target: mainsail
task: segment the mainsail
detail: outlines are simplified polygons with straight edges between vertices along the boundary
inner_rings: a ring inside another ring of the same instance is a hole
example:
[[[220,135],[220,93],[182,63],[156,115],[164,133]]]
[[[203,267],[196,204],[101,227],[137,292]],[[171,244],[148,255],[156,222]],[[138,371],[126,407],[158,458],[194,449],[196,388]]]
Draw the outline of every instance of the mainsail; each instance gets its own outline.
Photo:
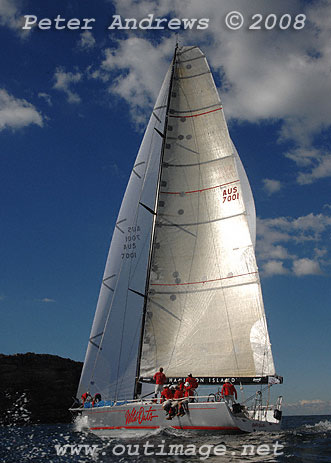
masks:
[[[220,100],[205,56],[198,47],[180,47],[177,52],[163,84],[132,171],[116,224],[108,257],[78,392],[100,392],[103,396],[114,400],[133,397],[138,377],[143,381],[151,378],[159,367],[163,367],[168,377],[182,377],[190,373],[201,378],[245,378],[248,382],[275,374],[254,250],[255,242],[255,213],[254,202],[246,174],[228,132]]]
[[[162,365],[168,377],[182,377],[190,373],[199,377],[214,377],[257,378],[275,374],[254,251],[255,237],[255,215],[254,204],[247,178],[229,135],[220,100],[208,65],[204,55],[197,47],[184,47],[178,52],[172,88],[161,179],[149,285],[140,373],[142,379],[150,377]]]

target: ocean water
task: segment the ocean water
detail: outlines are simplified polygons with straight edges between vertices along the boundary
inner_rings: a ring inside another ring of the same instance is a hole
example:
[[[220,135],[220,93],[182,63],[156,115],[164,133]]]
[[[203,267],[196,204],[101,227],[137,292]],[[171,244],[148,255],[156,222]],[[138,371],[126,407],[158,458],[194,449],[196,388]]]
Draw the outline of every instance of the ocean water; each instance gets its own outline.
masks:
[[[331,416],[295,416],[284,417],[282,431],[274,433],[260,433],[236,435],[221,435],[215,432],[206,434],[175,430],[151,432],[142,436],[136,433],[124,438],[120,431],[115,437],[102,439],[81,430],[79,421],[71,425],[43,425],[9,426],[0,428],[0,463],[22,463],[33,462],[40,463],[95,462],[99,463],[108,462],[197,462],[219,463],[228,462],[279,462],[302,463],[331,462]]]

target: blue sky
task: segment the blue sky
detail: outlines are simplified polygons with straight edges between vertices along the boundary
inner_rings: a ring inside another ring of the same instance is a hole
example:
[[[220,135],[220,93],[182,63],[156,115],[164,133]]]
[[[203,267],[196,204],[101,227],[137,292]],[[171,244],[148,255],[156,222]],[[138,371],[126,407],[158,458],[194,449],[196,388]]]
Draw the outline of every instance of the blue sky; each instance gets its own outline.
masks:
[[[83,360],[95,308],[108,247],[123,193],[142,137],[143,129],[171,58],[175,41],[175,31],[107,30],[114,14],[140,19],[152,13],[158,17],[209,18],[209,29],[180,32],[180,40],[185,44],[198,44],[206,54],[220,92],[231,135],[246,169],[254,195],[258,219],[257,257],[261,275],[266,310],[277,371],[286,379],[281,391],[286,398],[288,413],[331,413],[330,381],[330,317],[331,149],[330,1],[303,2],[283,0],[272,6],[267,1],[239,1],[194,0],[186,2],[175,0],[134,2],[129,0],[91,2],[0,0],[0,49],[1,63],[0,86],[1,246],[0,303],[1,311],[0,352],[9,354],[32,351]],[[283,15],[305,13],[308,21],[302,30],[229,30],[224,23],[225,14],[233,10],[241,11],[249,25],[254,13]],[[28,14],[43,18],[95,18],[92,31],[23,29],[22,16]]]

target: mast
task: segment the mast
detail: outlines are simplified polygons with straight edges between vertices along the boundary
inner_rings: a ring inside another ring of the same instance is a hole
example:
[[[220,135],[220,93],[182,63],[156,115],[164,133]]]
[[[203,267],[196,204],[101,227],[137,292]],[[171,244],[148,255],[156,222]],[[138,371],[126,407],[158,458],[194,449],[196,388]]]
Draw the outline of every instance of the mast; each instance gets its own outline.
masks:
[[[163,134],[158,132],[162,139],[162,144],[160,162],[157,185],[157,191],[155,199],[155,204],[154,211],[150,211],[154,214],[152,232],[150,244],[145,290],[141,325],[140,340],[137,362],[134,396],[135,399],[140,392],[141,384],[139,381],[140,373],[141,356],[143,345],[143,339],[147,305],[147,295],[151,271],[153,245],[155,237],[156,210],[159,198],[160,190],[160,183],[162,171],[162,165],[164,156],[165,148],[166,136],[169,118],[168,115],[169,112],[174,75],[176,59],[178,47],[178,38],[177,38],[172,64],[171,75],[169,85],[165,120]]]

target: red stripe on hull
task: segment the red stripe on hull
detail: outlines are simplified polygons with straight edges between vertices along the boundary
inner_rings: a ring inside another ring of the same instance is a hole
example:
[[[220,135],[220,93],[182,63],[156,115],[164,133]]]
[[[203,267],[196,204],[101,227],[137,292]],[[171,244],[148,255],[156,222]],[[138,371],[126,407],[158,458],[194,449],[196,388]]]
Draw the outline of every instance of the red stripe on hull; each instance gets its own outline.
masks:
[[[159,426],[127,426],[123,425],[125,426],[113,426],[97,427],[93,427],[89,429],[92,430],[98,430],[113,429],[111,430],[120,429],[158,429],[161,427]]]
[[[192,408],[194,407],[190,406],[190,411],[195,410],[215,410],[218,408],[216,407],[198,407]]]
[[[240,428],[236,427],[226,426],[170,426],[175,429],[192,430],[227,430],[240,431]],[[161,427],[159,426],[106,426],[104,427],[93,427],[89,429],[92,430],[105,430],[110,429],[108,430],[125,429],[158,429]]]
[[[124,410],[109,410],[99,411],[95,409],[88,409],[83,411],[86,412],[84,411],[90,412],[94,414],[97,413],[123,413],[126,411]]]
[[[241,429],[237,427],[225,426],[171,426],[176,429],[193,430],[239,430]]]

